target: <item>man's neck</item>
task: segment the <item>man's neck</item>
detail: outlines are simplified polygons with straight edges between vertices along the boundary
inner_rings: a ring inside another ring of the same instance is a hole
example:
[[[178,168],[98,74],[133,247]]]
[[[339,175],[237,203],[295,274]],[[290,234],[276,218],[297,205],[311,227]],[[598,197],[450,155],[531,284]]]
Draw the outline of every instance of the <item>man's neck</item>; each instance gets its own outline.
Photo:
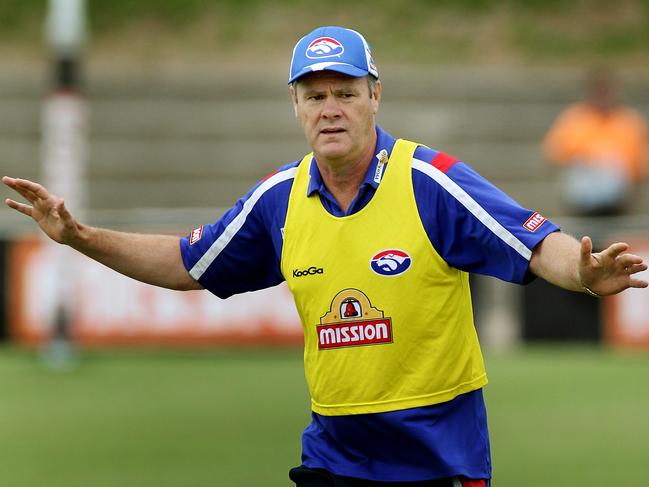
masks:
[[[357,195],[366,175],[373,158],[376,146],[376,138],[362,156],[346,161],[320,161],[316,155],[316,163],[320,172],[323,182],[339,205],[342,211],[346,213],[353,200]]]

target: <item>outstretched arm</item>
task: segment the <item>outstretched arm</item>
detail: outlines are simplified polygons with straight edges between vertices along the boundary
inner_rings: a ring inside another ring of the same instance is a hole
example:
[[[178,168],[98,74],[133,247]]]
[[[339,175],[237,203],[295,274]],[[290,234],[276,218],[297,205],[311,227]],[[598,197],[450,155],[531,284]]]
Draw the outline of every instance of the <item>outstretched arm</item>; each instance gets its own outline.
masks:
[[[625,253],[629,247],[627,243],[614,243],[602,252],[592,253],[592,242],[590,237],[583,237],[580,242],[569,236],[560,232],[556,232],[547,236],[534,250],[530,262],[530,271],[551,283],[569,290],[585,292],[591,291],[601,296],[616,294],[628,288],[646,288],[649,284],[646,280],[636,279],[633,275],[647,269],[647,264],[637,255]]]
[[[183,264],[180,252],[179,238],[174,236],[127,233],[92,227],[78,223],[66,208],[63,199],[50,193],[41,185],[28,180],[3,177],[2,182],[25,198],[30,204],[21,203],[9,198],[5,201],[8,206],[32,218],[47,235],[56,242],[67,245],[103,264],[123,274],[146,283],[168,288],[182,290],[198,289],[202,288],[189,274]]]

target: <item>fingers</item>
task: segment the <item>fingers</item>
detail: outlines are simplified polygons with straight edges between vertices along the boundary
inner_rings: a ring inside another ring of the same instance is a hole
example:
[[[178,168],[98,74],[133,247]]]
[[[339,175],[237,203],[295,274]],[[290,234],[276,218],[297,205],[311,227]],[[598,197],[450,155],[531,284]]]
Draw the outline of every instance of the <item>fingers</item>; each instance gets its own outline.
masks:
[[[7,176],[2,177],[2,182],[9,187],[13,189],[16,189],[19,183],[20,179]]]
[[[27,199],[32,202],[38,199],[46,199],[52,195],[41,185],[37,183],[25,179],[13,178],[4,175],[2,182],[9,187],[13,189]]]
[[[617,262],[618,265],[622,266],[623,272],[629,276],[629,287],[634,288],[645,288],[649,286],[649,281],[642,279],[632,278],[631,275],[641,272],[646,271],[649,267],[643,260],[641,257],[633,254],[625,254],[618,257]]]
[[[643,260],[642,257],[632,254],[623,254],[617,258],[617,264],[625,269],[630,268],[635,265],[642,264]]]
[[[580,263],[582,267],[587,267],[591,262],[591,257],[595,259],[599,264],[606,267],[613,266],[620,269],[643,261],[640,257],[630,254],[623,254],[629,247],[628,243],[620,242],[614,243],[602,251],[597,253],[592,254],[592,242],[590,237],[582,237],[581,248]]]
[[[71,214],[68,210],[63,199],[62,198],[55,204],[55,209],[62,220],[67,221],[72,220],[73,218]]]
[[[629,287],[634,288],[646,288],[649,286],[649,282],[645,280],[634,279],[630,279],[629,283]]]
[[[615,259],[621,254],[629,248],[629,244],[620,242],[619,243],[615,243],[611,245],[606,249],[601,252],[602,256],[611,258]]]
[[[32,212],[33,208],[31,206],[20,203],[8,198],[4,201],[9,207],[22,213],[30,217],[32,217]]]
[[[44,199],[48,198],[50,195],[48,191],[41,185],[37,183],[28,180],[22,179],[14,179],[16,187],[23,189],[26,191],[34,193],[38,197]]]
[[[14,190],[26,199],[32,203],[36,201],[37,197],[34,193],[21,186],[17,184],[17,180],[12,178],[4,177],[3,181],[6,185]]]
[[[17,179],[6,176],[2,178],[2,182],[6,185],[12,189],[13,189],[27,199],[29,199],[25,193],[25,189],[19,186],[18,185],[18,180]]]
[[[647,270],[648,267],[647,264],[642,263],[640,264],[635,264],[630,266],[626,266],[625,269],[626,273],[630,275]]]
[[[16,191],[27,200],[32,203],[34,203],[39,200],[39,199],[34,193],[30,191],[20,187],[16,187],[15,190]]]
[[[584,236],[581,240],[580,259],[580,263],[581,267],[587,267],[591,264],[592,246],[592,241],[589,236]]]

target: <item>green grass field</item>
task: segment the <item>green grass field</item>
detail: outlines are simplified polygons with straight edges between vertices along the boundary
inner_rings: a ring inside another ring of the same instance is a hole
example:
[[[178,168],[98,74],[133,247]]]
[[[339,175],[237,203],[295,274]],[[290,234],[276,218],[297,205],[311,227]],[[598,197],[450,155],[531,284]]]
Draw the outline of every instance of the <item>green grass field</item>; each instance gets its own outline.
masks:
[[[287,469],[299,463],[300,433],[310,417],[299,350],[87,352],[80,357],[76,366],[66,370],[47,370],[34,352],[0,347],[0,485],[13,487],[44,486],[138,486],[198,486],[265,487],[288,486]],[[486,355],[491,382],[486,390],[494,463],[494,487],[636,486],[649,484],[649,353],[621,354],[596,348],[534,348],[502,355]]]

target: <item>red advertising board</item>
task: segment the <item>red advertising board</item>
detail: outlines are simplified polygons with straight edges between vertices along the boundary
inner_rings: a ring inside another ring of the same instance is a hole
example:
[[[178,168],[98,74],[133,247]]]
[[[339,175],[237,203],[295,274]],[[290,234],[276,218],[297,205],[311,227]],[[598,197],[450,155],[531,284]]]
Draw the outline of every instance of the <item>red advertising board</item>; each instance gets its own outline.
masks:
[[[82,345],[120,345],[143,344],[195,345],[226,344],[302,344],[302,330],[292,297],[285,284],[266,290],[244,294],[221,300],[207,291],[179,292],[147,285],[121,275],[92,260],[65,247],[48,245],[38,241],[18,241],[9,250],[9,327],[12,337],[19,342],[34,344],[41,342],[49,336],[56,303],[61,289],[66,289],[72,333],[76,342]],[[65,249],[65,272],[61,272],[61,249]]]
[[[604,299],[604,337],[607,342],[619,346],[645,348],[649,347],[649,289],[629,289],[621,293]],[[645,262],[649,262],[649,238],[627,238],[620,236],[615,240],[629,243],[631,247],[630,252],[642,257]],[[640,279],[649,280],[649,270],[634,275]]]

